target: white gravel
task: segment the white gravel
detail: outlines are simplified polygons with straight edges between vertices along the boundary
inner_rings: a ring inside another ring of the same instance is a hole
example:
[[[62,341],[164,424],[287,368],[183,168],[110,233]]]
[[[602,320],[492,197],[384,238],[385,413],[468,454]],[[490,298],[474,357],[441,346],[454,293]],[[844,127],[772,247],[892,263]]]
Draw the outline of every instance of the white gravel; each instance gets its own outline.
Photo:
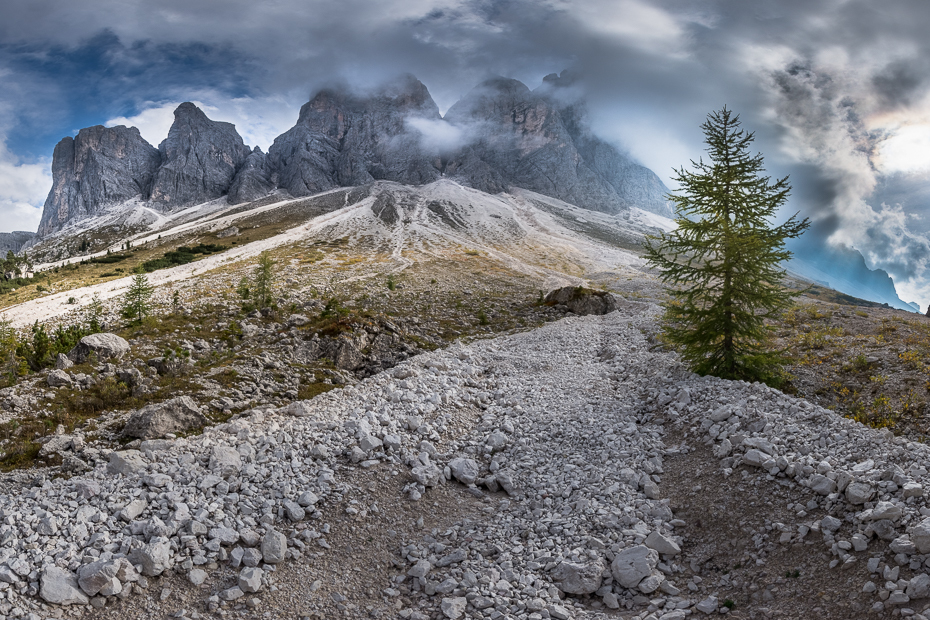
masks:
[[[85,476],[51,480],[22,494],[0,497],[0,614],[16,616],[35,606],[35,595],[77,604],[103,596],[128,597],[151,576],[176,570],[198,584],[211,564],[231,561],[242,567],[238,585],[216,593],[207,603],[213,611],[261,588],[277,563],[299,557],[306,545],[329,550],[321,508],[344,491],[347,468],[370,468],[382,462],[409,475],[406,497],[428,499],[432,484],[454,484],[470,494],[499,493],[482,518],[464,522],[434,537],[405,541],[398,551],[408,566],[398,578],[379,585],[387,602],[398,596],[397,585],[428,594],[426,608],[400,610],[400,617],[419,619],[426,609],[448,617],[573,618],[600,617],[609,608],[640,610],[639,617],[670,620],[717,607],[716,597],[692,594],[684,585],[679,555],[688,553],[687,524],[677,520],[662,492],[663,460],[688,448],[663,444],[671,423],[714,445],[723,475],[776,481],[820,491],[821,505],[839,507],[845,518],[805,523],[803,511],[781,531],[799,539],[818,533],[838,565],[854,564],[876,591],[876,610],[914,606],[930,592],[926,569],[930,522],[925,523],[928,447],[893,438],[762,386],[697,377],[682,372],[672,354],[650,351],[642,331],[651,327],[656,307],[643,304],[640,315],[568,318],[532,331],[422,355],[388,372],[289,409],[306,417],[260,410],[191,438],[142,443],[141,452],[100,454],[94,470]],[[851,505],[845,491],[855,482],[857,502],[871,490],[870,503]],[[879,561],[857,561],[877,550]]]

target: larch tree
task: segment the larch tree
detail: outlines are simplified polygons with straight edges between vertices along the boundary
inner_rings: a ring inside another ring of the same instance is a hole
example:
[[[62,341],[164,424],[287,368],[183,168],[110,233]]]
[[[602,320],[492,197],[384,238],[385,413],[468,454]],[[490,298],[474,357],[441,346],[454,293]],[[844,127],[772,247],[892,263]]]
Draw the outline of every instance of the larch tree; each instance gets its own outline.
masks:
[[[740,128],[739,117],[725,107],[710,114],[702,125],[709,161],[691,162],[693,170],[675,170],[679,189],[668,196],[676,208],[676,230],[648,238],[645,253],[651,265],[661,270],[660,280],[669,285],[670,300],[667,304],[663,329],[666,340],[678,347],[683,358],[697,374],[778,384],[783,357],[770,348],[766,321],[778,317],[796,294],[784,288],[782,262],[791,257],[784,240],[799,237],[809,225],[807,218],[799,221],[796,214],[777,227],[771,222],[788,198],[791,188],[786,177],[774,181],[764,174],[763,155],[749,153],[755,135]]]

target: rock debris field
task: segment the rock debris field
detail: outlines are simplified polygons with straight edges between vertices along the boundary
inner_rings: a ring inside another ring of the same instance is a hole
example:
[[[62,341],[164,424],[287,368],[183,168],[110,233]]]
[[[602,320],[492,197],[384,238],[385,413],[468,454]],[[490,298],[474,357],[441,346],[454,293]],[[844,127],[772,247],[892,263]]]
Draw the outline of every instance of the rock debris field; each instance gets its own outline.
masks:
[[[11,618],[90,617],[109,618],[506,618],[527,619],[610,618],[667,620],[724,615],[745,618],[921,618],[930,601],[930,509],[926,504],[928,448],[864,426],[764,386],[697,377],[681,368],[675,356],[650,345],[658,307],[648,303],[632,303],[606,316],[570,317],[532,331],[426,353],[358,384],[280,409],[251,410],[196,437],[143,441],[139,447],[111,453],[88,474],[23,485],[8,477],[0,504],[0,614]],[[348,547],[371,558],[357,579],[347,565]],[[375,544],[385,544],[391,559],[382,565]]]

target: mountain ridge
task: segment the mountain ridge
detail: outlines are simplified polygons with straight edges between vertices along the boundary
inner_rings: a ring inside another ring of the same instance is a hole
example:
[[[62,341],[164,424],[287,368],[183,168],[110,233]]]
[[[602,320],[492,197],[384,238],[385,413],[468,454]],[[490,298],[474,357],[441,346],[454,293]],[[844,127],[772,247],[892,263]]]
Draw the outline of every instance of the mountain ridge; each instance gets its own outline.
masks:
[[[144,141],[136,128],[100,126],[82,129],[75,138],[63,138],[53,155],[53,187],[46,200],[38,233],[41,238],[100,213],[104,208],[136,198],[163,214],[225,196],[230,204],[253,201],[282,188],[296,198],[343,186],[354,186],[381,180],[421,186],[445,176],[493,194],[516,186],[606,213],[620,213],[635,205],[663,215],[671,215],[665,196],[667,190],[655,174],[591,133],[583,104],[562,101],[571,79],[563,72],[563,78],[548,76],[543,88],[532,91],[519,81],[496,77],[480,84],[442,116],[425,85],[409,73],[370,92],[358,95],[345,87],[320,89],[302,106],[295,125],[275,139],[267,154],[245,145],[233,124],[211,120],[192,102],[180,104],[167,138],[156,148]],[[463,138],[455,145],[434,144],[424,123],[449,128]]]

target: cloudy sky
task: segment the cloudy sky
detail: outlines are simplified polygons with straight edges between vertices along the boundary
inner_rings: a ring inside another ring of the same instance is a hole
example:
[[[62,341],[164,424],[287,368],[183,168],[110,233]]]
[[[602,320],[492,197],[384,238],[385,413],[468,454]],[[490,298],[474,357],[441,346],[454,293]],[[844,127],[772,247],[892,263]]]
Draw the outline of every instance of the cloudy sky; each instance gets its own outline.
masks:
[[[57,140],[91,124],[132,124],[155,146],[166,135],[173,109],[180,101],[195,100],[214,119],[234,122],[247,143],[265,148],[295,121],[298,107],[320,86],[335,81],[365,86],[402,72],[413,72],[427,85],[443,112],[473,85],[492,74],[518,78],[534,89],[546,74],[569,68],[582,73],[597,132],[627,150],[669,183],[674,168],[702,155],[700,125],[708,111],[726,104],[741,114],[745,127],[757,131],[757,144],[774,175],[790,174],[795,189],[790,207],[815,221],[807,244],[814,248],[825,239],[859,248],[870,266],[889,270],[903,299],[930,302],[930,100],[930,3],[913,0],[755,0],[277,0],[260,3],[253,0],[6,0],[0,26],[0,230],[35,230],[50,183],[50,155]]]

